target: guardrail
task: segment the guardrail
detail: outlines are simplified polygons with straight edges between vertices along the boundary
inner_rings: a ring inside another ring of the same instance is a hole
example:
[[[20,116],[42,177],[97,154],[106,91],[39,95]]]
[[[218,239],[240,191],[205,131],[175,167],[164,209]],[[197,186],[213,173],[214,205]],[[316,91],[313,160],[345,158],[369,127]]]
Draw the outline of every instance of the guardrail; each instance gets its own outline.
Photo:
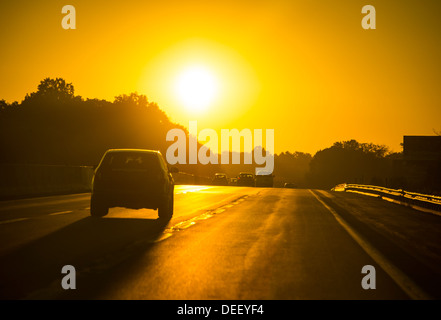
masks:
[[[374,195],[384,198],[388,200],[391,199],[403,204],[424,208],[437,211],[441,211],[441,196],[430,195],[411,192],[400,189],[393,189],[377,186],[368,185],[350,184],[340,184],[331,189],[334,191],[349,191]]]
[[[93,173],[93,167],[85,166],[44,165],[18,164],[0,164],[0,199],[7,199],[17,197],[22,197],[42,195],[50,195],[62,193],[74,193],[89,192]]]

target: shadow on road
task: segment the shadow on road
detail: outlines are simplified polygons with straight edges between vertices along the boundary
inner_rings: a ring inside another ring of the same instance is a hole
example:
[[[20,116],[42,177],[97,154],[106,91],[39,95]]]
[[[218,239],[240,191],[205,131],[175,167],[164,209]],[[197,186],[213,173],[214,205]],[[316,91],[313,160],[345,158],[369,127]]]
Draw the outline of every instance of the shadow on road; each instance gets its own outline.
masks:
[[[60,273],[63,265],[70,265],[74,266],[79,277],[92,273],[99,273],[123,261],[137,252],[148,250],[157,238],[162,235],[167,223],[159,220],[151,219],[121,218],[97,218],[87,217],[21,247],[10,253],[0,257],[0,299],[6,300],[13,299],[39,299],[54,298],[54,291],[61,290],[61,281],[65,274]]]

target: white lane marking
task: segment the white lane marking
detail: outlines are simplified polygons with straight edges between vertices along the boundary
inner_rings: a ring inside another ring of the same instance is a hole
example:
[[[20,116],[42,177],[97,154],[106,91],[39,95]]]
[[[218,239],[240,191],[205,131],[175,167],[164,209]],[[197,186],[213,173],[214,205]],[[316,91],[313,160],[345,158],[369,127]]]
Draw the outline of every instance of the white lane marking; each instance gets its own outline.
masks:
[[[5,224],[17,222],[21,221],[30,220],[30,218],[18,218],[16,219],[12,219],[8,220],[0,221],[0,225],[3,224]],[[71,213],[74,211],[63,211],[61,212],[57,212],[49,214],[48,215],[52,216]]]
[[[162,236],[157,239],[152,242],[155,243],[156,243],[164,240],[172,236],[172,233],[164,233]]]
[[[309,190],[314,196],[327,210],[331,212],[336,220],[363,249],[395,282],[409,297],[415,300],[423,300],[434,299],[424,291],[407,276],[390,262],[387,258],[371,245],[360,235],[355,232],[337,212],[321,200],[310,188]]]
[[[0,224],[5,224],[17,222],[22,221],[28,220],[31,218],[19,218],[15,219],[8,220],[2,221],[0,221]],[[60,212],[57,212],[49,214],[51,216],[59,215],[64,214],[71,213],[74,211],[64,211]]]
[[[74,211],[64,211],[60,212],[57,212],[49,214],[49,215],[54,216],[55,215],[59,215],[64,214],[71,213]]]
[[[23,208],[28,208],[45,207],[51,205],[65,204],[73,202],[86,202],[86,200],[90,199],[90,193],[81,193],[72,195],[54,196],[34,198],[15,200],[0,201],[0,211],[6,211],[15,210]]]
[[[29,220],[29,218],[19,218],[15,219],[8,220],[2,221],[0,221],[0,224],[4,224],[16,222],[20,221]]]
[[[204,213],[187,220],[182,221],[168,228],[163,231],[163,235],[157,239],[152,242],[156,243],[162,241],[172,236],[176,232],[183,230],[195,225],[197,222],[208,219],[216,215],[224,212],[228,209],[241,202],[245,200],[248,196],[247,195],[240,198],[236,200],[230,204],[227,204],[212,210],[208,210],[208,211]]]

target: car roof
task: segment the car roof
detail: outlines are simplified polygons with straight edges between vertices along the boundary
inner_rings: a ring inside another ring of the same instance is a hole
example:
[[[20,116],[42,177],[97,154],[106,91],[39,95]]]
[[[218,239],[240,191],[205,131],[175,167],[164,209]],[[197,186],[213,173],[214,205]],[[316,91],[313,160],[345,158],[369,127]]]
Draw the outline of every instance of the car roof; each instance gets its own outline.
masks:
[[[160,154],[160,151],[156,150],[140,149],[130,149],[126,148],[128,149],[110,149],[105,152],[108,153],[143,153],[156,154]]]

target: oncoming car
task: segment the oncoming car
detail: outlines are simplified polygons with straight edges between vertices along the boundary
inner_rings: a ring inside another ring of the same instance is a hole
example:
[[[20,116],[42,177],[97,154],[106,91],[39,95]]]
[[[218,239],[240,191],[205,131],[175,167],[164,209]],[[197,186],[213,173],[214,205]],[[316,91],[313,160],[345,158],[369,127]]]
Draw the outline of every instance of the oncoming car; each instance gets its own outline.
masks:
[[[98,217],[106,216],[110,207],[124,207],[132,209],[139,209],[144,208],[158,210],[158,215],[160,219],[170,220],[173,214],[174,192],[174,181],[171,173],[178,171],[173,167],[169,170],[166,162],[159,151],[139,149],[111,149],[106,151],[95,171],[92,184],[92,191],[90,209],[91,216]]]

